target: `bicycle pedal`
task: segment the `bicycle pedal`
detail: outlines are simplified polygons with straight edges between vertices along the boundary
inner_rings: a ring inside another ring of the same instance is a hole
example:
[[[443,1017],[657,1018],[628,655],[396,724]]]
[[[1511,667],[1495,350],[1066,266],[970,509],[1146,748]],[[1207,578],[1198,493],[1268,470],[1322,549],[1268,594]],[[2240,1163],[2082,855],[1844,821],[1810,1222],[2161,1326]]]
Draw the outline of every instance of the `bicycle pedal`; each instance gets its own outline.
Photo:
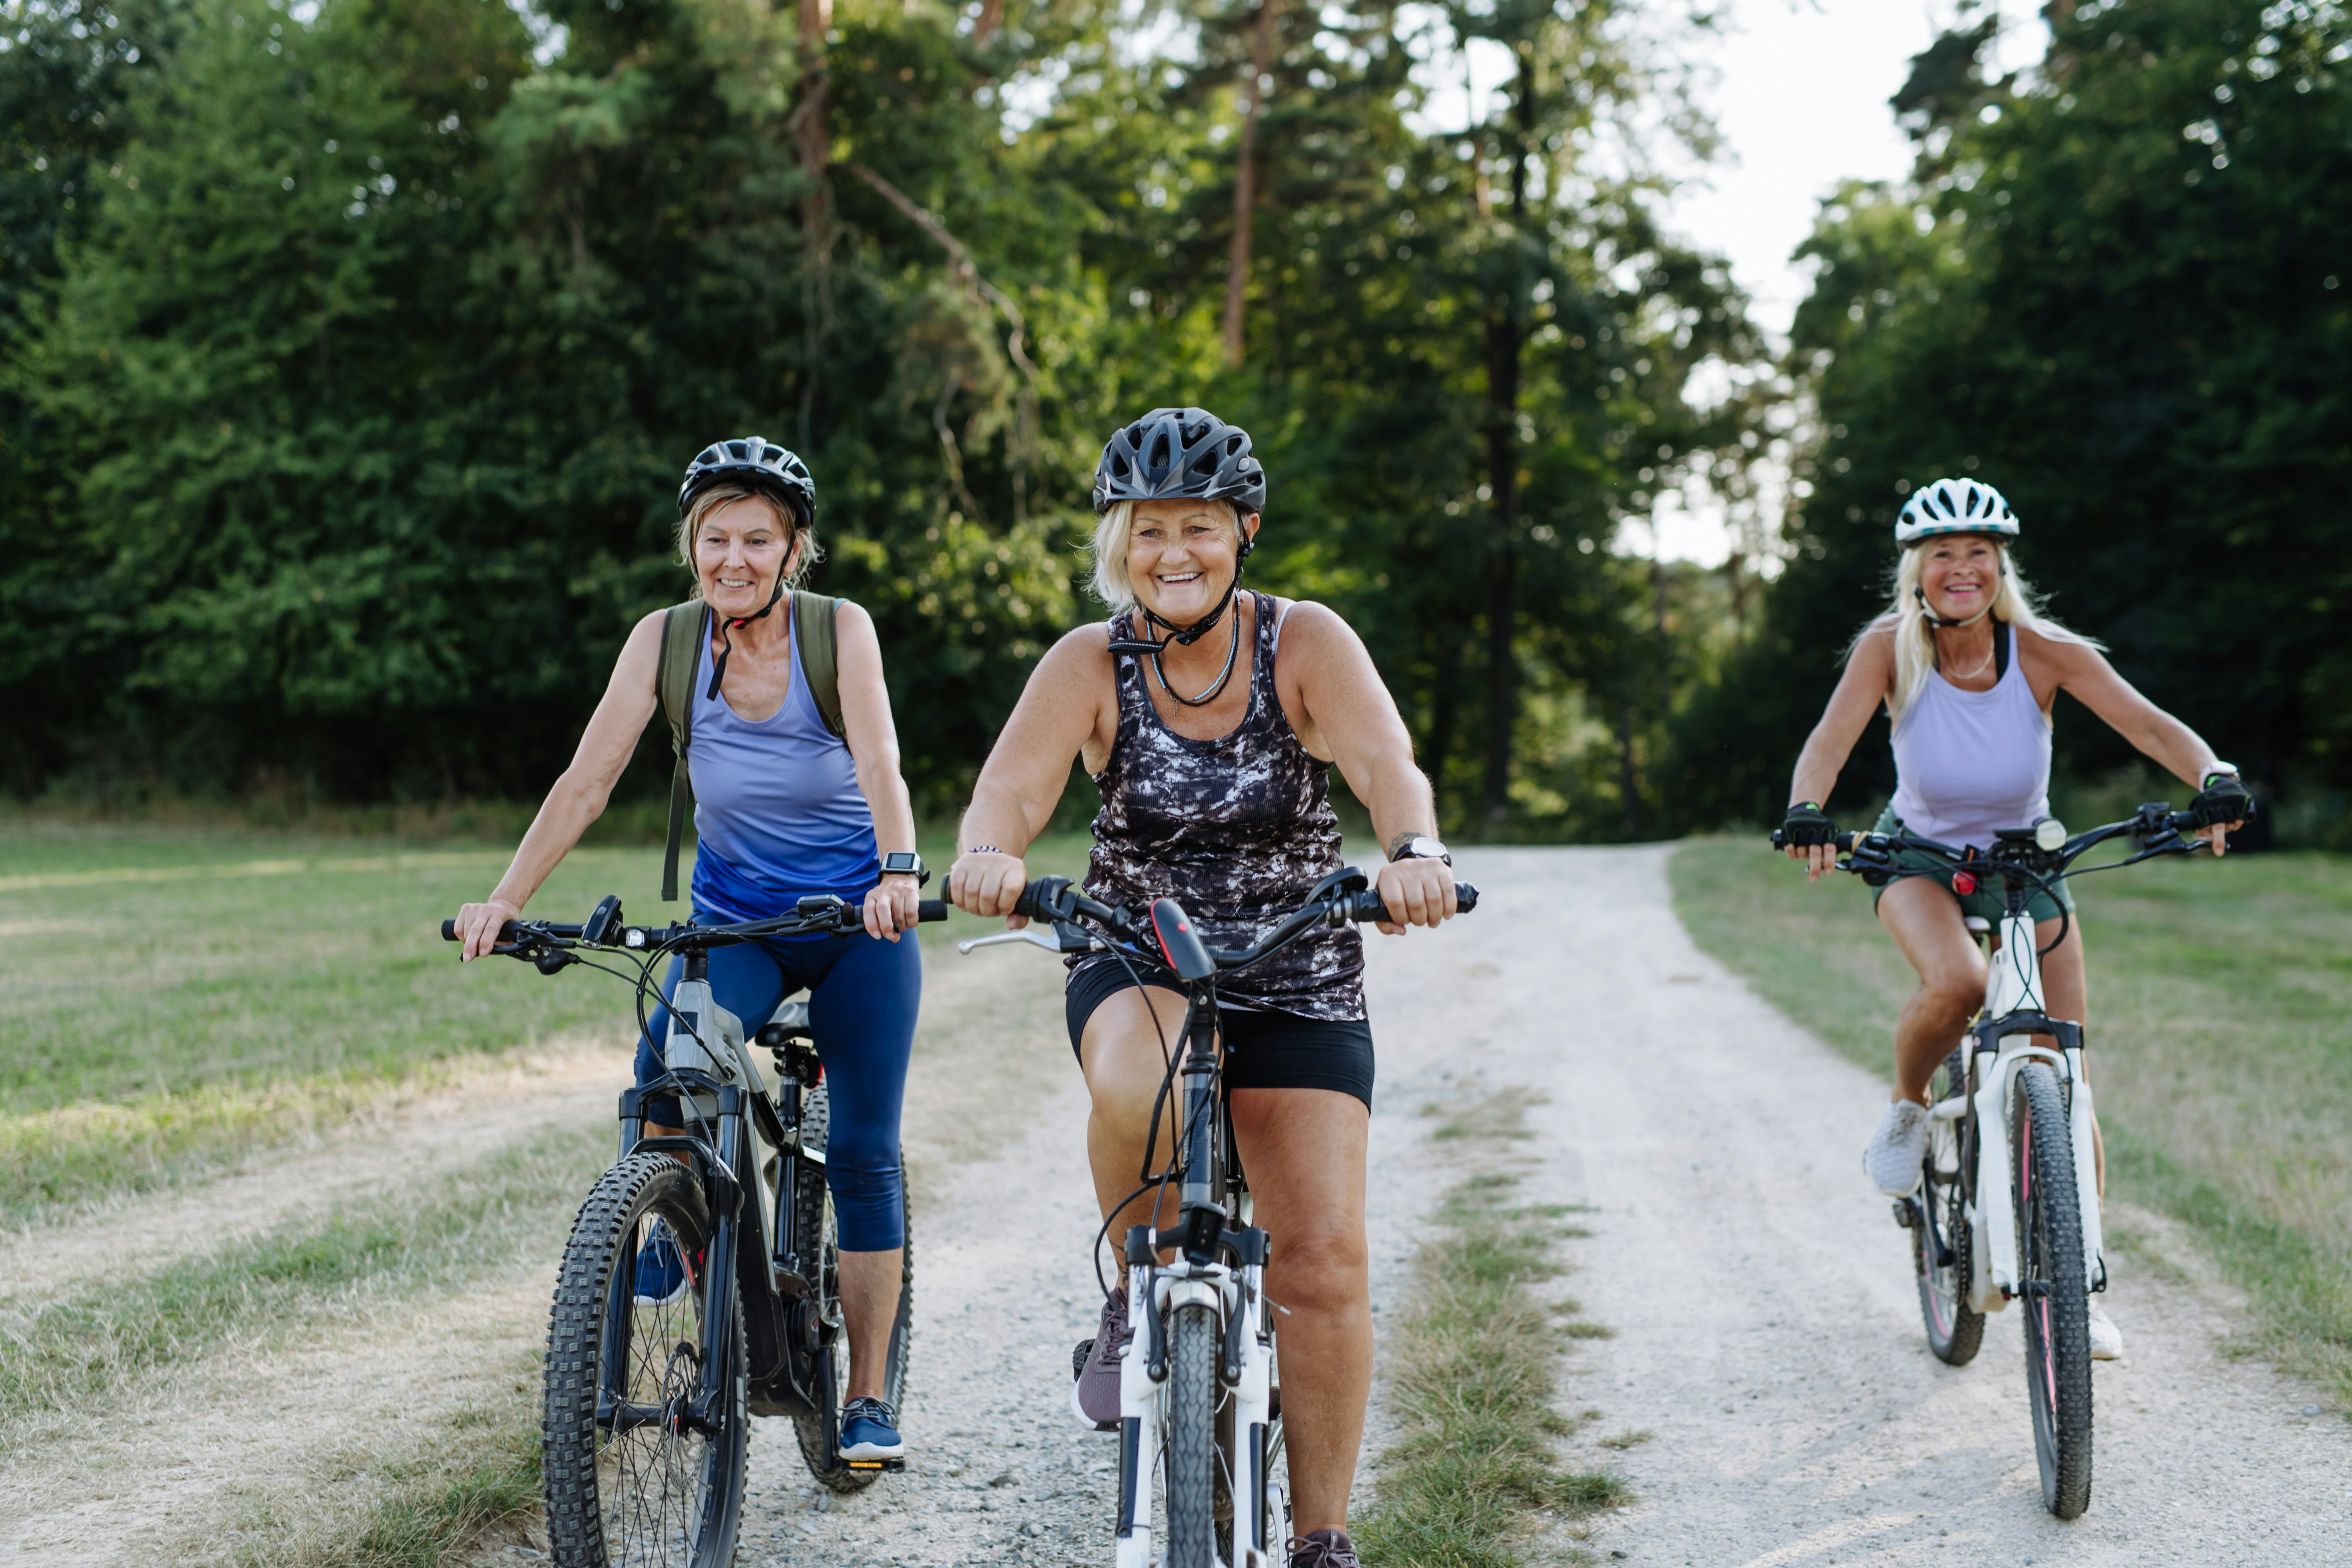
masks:
[[[844,1460],[845,1467],[850,1470],[901,1472],[906,1467],[903,1458],[875,1460]]]

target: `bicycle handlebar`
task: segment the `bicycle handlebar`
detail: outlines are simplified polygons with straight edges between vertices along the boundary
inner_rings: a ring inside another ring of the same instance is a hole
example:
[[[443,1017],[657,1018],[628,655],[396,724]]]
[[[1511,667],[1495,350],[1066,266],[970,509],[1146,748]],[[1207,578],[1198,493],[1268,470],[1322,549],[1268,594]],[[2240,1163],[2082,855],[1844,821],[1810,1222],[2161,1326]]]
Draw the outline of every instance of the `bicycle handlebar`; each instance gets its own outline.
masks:
[[[590,941],[586,934],[594,919],[585,924],[510,921],[502,923],[496,946],[502,949],[534,942],[648,951],[673,946],[719,945],[761,938],[826,933],[849,933],[864,929],[862,906],[825,895],[820,900],[803,900],[803,908],[791,916],[719,926],[684,924],[651,927],[621,926],[609,921],[601,940]],[[939,922],[948,919],[949,910],[943,900],[923,900],[919,901],[919,923]],[[443,941],[461,941],[454,920],[444,920],[439,928]],[[617,900],[612,900],[614,920],[619,915]]]
[[[1859,875],[1909,875],[1892,864],[1894,854],[1908,851],[1924,853],[1956,866],[2011,867],[2052,881],[2071,874],[2074,862],[2092,848],[2120,837],[2130,836],[2139,842],[2138,853],[2116,866],[2159,855],[2191,852],[2193,842],[2183,842],[2183,832],[2200,826],[2192,811],[2173,812],[2166,801],[2144,804],[2133,816],[2068,837],[2057,849],[2042,849],[2032,840],[2030,829],[2004,830],[1991,852],[1952,846],[1902,831],[1891,834],[1852,832],[1835,834],[1831,842],[1838,854],[1850,857],[1836,868]],[[1775,829],[1769,837],[1774,850],[1789,849],[1783,830]]]
[[[1247,950],[1208,949],[1220,972],[1248,967],[1318,924],[1388,921],[1392,919],[1378,891],[1366,886],[1362,874],[1350,868],[1326,879],[1304,905],[1285,917],[1265,938]],[[1013,914],[1077,931],[1080,920],[1094,924],[1119,942],[1161,960],[1148,908],[1116,909],[1087,895],[1064,878],[1047,877],[1030,881],[1015,902]],[[1475,885],[1461,881],[1455,885],[1457,912],[1469,912],[1476,908],[1480,895]],[[1071,938],[1064,940],[1065,951],[1079,951],[1070,945]]]

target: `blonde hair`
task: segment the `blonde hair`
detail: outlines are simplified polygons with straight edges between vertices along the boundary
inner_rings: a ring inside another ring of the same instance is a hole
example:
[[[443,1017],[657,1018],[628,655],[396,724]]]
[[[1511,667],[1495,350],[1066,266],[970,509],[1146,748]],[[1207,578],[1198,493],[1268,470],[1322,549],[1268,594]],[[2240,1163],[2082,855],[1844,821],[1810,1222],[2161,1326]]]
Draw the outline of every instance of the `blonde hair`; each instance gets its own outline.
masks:
[[[1134,513],[1139,502],[1130,500],[1117,500],[1100,517],[1088,549],[1093,563],[1091,584],[1095,595],[1117,612],[1132,608],[1137,602],[1128,567],[1128,553]],[[1232,514],[1237,542],[1243,535],[1244,510],[1236,503],[1225,502]]]
[[[1890,629],[1894,637],[1894,683],[1885,703],[1891,721],[1899,722],[1937,666],[1933,630],[1920,598],[1926,550],[1941,534],[1905,549],[1895,567],[1890,606],[1860,629],[1847,651],[1848,658],[1864,637]],[[1994,539],[2000,576],[1990,614],[1997,620],[2055,641],[2098,647],[2104,646],[2038,613],[2038,596],[2017,569],[2005,544]]]
[[[797,590],[811,567],[825,558],[812,524],[803,522],[795,510],[766,489],[748,485],[718,484],[698,494],[682,518],[676,538],[679,557],[694,579],[689,600],[701,597],[701,582],[693,545],[700,526],[711,512],[723,506],[743,500],[757,500],[769,504],[787,534],[787,560],[793,563],[782,585],[788,590]],[[800,548],[796,562],[791,554],[795,544]]]

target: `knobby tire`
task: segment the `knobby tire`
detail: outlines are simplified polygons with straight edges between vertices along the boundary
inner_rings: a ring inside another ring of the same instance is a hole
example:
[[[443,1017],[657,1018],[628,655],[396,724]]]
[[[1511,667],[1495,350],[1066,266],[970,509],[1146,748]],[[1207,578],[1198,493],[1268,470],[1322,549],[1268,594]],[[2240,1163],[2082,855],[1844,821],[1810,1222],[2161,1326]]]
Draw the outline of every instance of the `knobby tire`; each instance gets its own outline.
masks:
[[[628,1155],[603,1173],[579,1212],[563,1255],[548,1331],[542,1406],[543,1482],[551,1556],[562,1568],[728,1568],[734,1561],[747,1468],[747,1355],[740,1299],[728,1315],[731,1329],[715,1350],[704,1321],[703,1270],[711,1231],[702,1193],[691,1172],[666,1155]],[[615,1433],[599,1426],[599,1397],[609,1364],[623,1398],[634,1406],[678,1411],[698,1380],[701,1365],[713,1353],[725,1357],[713,1431],[698,1431],[665,1419]],[[633,1291],[637,1251],[650,1221],[658,1218],[673,1232],[697,1281],[683,1300],[658,1308],[624,1300],[625,1309],[607,1322],[615,1292]]]
[[[2064,1095],[2049,1064],[2036,1059],[2019,1068],[2012,1095],[2011,1129],[2013,1185],[2022,1254],[2025,1358],[2044,1506],[2060,1519],[2076,1519],[2088,1506],[2092,1477],[2093,1405],[2085,1265],[2075,1164]]]
[[[1973,1266],[1971,1228],[1967,1213],[1966,1181],[1974,1151],[1960,1134],[1963,1121],[1937,1137],[1950,1137],[1958,1146],[1958,1168],[1948,1174],[1936,1168],[1936,1140],[1931,1140],[1919,1201],[1927,1221],[1912,1230],[1913,1252],[1920,1307],[1931,1352],[1949,1365],[1965,1365],[1976,1356],[1981,1344],[1985,1315],[1969,1308]],[[1946,1064],[1937,1101],[1967,1090],[1965,1052],[1954,1051]],[[1938,1237],[1947,1257],[1938,1255]]]
[[[1215,1568],[1218,1556],[1215,1500],[1217,1459],[1216,1440],[1218,1321],[1213,1309],[1195,1304],[1176,1309],[1171,1331],[1166,1468],[1167,1551],[1162,1568]]]

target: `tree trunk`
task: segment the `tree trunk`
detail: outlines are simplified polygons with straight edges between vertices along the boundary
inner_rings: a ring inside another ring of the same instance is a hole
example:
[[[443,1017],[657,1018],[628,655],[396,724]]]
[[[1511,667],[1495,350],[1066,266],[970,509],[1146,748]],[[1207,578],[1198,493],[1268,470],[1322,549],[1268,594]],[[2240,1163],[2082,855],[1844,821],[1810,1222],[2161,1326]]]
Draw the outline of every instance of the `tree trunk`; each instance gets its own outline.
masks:
[[[1255,141],[1265,82],[1272,61],[1276,0],[1261,0],[1253,47],[1253,68],[1239,139],[1234,221],[1223,313],[1223,353],[1228,367],[1239,367],[1244,358],[1245,296],[1251,257],[1255,195]]]
[[[799,165],[806,182],[800,204],[805,258],[803,276],[804,359],[797,434],[803,450],[813,444],[820,373],[818,362],[827,332],[830,312],[828,261],[830,245],[829,123],[826,110],[826,45],[832,12],[831,0],[799,0],[797,35],[802,68],[800,102],[792,119]]]
[[[1507,816],[1513,752],[1516,539],[1517,521],[1516,454],[1522,347],[1526,332],[1526,281],[1520,258],[1527,231],[1527,163],[1534,111],[1533,62],[1529,49],[1518,49],[1511,129],[1510,214],[1513,259],[1502,274],[1500,293],[1486,311],[1485,354],[1487,386],[1486,450],[1492,539],[1487,584],[1488,667],[1487,697],[1488,740],[1484,807],[1489,827],[1498,826]]]
[[[983,0],[982,14],[976,20],[971,37],[975,46],[985,47],[1002,23],[1004,6],[1003,0]]]

